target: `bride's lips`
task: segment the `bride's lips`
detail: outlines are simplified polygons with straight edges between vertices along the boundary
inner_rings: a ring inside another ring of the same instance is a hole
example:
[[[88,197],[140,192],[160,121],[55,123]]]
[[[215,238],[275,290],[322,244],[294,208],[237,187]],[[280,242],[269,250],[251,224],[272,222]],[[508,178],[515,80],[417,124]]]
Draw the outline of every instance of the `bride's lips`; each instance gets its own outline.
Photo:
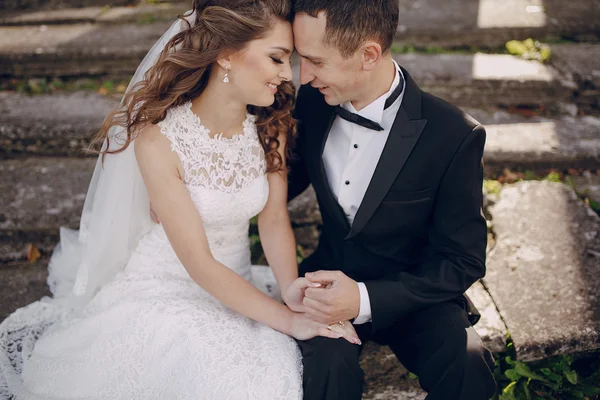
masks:
[[[266,84],[267,88],[270,90],[273,95],[277,93],[278,89],[278,85],[270,82],[269,82],[267,83]]]

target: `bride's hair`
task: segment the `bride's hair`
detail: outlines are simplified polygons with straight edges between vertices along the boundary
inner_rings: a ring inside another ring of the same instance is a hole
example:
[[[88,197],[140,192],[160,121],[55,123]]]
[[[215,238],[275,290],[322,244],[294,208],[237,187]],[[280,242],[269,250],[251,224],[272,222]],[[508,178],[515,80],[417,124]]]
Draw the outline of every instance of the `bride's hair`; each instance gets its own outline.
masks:
[[[199,96],[207,85],[209,77],[218,57],[225,51],[238,51],[244,49],[248,42],[261,37],[271,29],[275,20],[292,21],[291,0],[194,0],[195,20],[193,26],[184,18],[190,15],[179,16],[188,27],[174,36],[167,44],[155,64],[146,73],[143,80],[136,84],[125,96],[121,107],[108,115],[94,141],[97,146],[106,140],[107,144],[100,152],[103,156],[122,152],[131,144],[140,128],[149,123],[156,124],[165,118],[168,109],[182,104]],[[278,151],[280,143],[277,137],[281,133],[287,136],[284,154],[289,154],[296,131],[296,124],[292,114],[295,101],[295,88],[291,82],[283,82],[280,86],[273,104],[268,107],[248,106],[248,112],[256,116],[256,125],[260,140],[265,151],[268,173],[283,170],[283,160]],[[110,150],[109,129],[114,126],[125,127],[126,137],[122,147]]]

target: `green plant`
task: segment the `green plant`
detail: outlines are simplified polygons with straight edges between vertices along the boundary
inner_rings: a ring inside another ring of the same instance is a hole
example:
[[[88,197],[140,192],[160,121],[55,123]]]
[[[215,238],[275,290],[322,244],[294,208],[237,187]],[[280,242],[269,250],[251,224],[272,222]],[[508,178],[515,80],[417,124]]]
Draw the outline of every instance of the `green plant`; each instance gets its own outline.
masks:
[[[559,173],[555,171],[552,171],[545,177],[542,179],[544,180],[552,182],[562,182],[562,179]]]
[[[515,359],[514,345],[508,337],[507,352],[497,356],[494,374],[499,386],[499,391],[492,400],[544,400],[548,399],[557,400],[595,400],[600,393],[600,360],[589,361],[576,365],[572,356],[565,355],[530,365]]]
[[[501,191],[502,187],[502,185],[498,180],[494,180],[488,179],[490,180],[484,180],[484,184],[483,185],[485,189],[486,189],[488,194],[497,194]]]
[[[534,60],[542,62],[546,62],[550,59],[551,53],[550,46],[530,38],[523,41],[513,40],[506,43],[506,48],[510,54],[512,54],[528,60]]]

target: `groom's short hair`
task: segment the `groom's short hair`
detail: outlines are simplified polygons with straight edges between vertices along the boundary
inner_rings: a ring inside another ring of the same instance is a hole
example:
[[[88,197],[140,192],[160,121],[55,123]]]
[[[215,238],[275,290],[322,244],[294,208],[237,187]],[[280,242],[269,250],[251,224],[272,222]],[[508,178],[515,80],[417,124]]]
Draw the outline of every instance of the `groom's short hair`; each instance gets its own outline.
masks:
[[[321,11],[326,13],[326,31],[324,40],[326,44],[335,45],[344,57],[350,57],[366,40],[375,40],[381,45],[384,53],[391,48],[396,32],[398,24],[399,0],[294,0],[294,10],[295,14],[304,13],[316,18]]]

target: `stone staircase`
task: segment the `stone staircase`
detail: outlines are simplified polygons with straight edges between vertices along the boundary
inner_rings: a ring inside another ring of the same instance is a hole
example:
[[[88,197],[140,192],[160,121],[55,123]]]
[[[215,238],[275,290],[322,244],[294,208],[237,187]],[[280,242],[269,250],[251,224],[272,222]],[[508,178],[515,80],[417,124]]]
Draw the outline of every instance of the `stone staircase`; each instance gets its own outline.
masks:
[[[600,218],[581,198],[582,194],[600,203],[600,2],[575,0],[566,5],[555,0],[403,0],[395,50],[413,46],[416,51],[395,53],[395,60],[406,67],[421,87],[458,105],[486,126],[488,135],[484,157],[487,177],[494,178],[506,170],[545,173],[551,169],[563,172],[583,169],[589,172],[571,177],[569,184],[531,180],[505,185],[499,193],[486,193],[485,213],[491,225],[487,276],[468,291],[483,316],[476,328],[490,349],[503,353],[509,332],[519,360],[534,361],[557,355],[595,352],[600,349]],[[13,91],[0,92],[0,292],[0,320],[16,309],[48,293],[45,283],[48,257],[57,242],[59,226],[76,227],[96,158],[82,152],[108,112],[118,105],[117,98],[85,90],[64,90],[33,96]],[[41,7],[36,0],[10,0],[0,5],[0,83],[38,78],[57,78],[67,82],[83,78],[112,80],[129,78],[149,48],[188,4],[172,2],[131,6],[129,0],[52,0]],[[410,378],[388,349],[369,344],[361,361],[368,377],[364,399],[397,400],[425,398],[416,380]],[[320,220],[312,190],[308,191],[289,205],[298,241],[308,252],[315,246]],[[502,51],[505,41],[530,37],[551,42],[552,57],[548,63],[519,59]],[[25,262],[31,244],[41,252],[42,258],[33,264]]]

